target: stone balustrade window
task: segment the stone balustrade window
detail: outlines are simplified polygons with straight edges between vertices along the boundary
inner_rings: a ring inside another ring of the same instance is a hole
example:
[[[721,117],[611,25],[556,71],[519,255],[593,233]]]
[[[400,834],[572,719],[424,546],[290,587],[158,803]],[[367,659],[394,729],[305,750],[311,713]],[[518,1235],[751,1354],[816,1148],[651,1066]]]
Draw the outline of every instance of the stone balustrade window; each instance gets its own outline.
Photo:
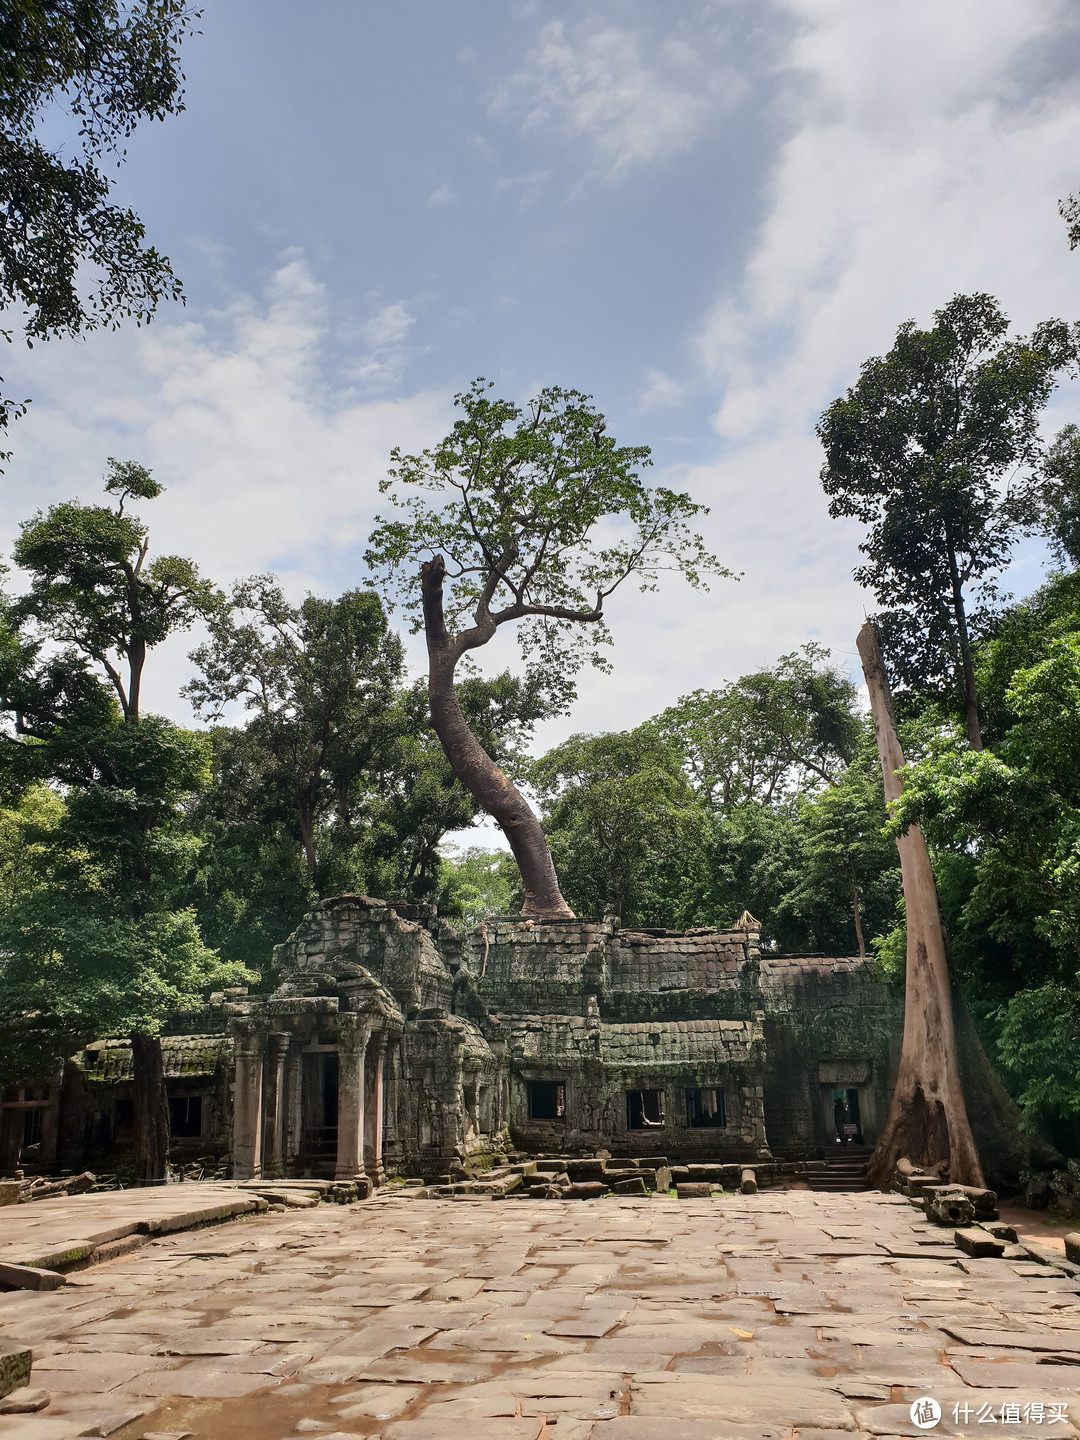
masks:
[[[565,1081],[528,1081],[527,1085],[529,1112],[529,1119],[565,1121]]]
[[[687,1125],[692,1128],[723,1127],[726,1123],[724,1095],[721,1089],[713,1087],[691,1088],[686,1089]]]
[[[660,1089],[628,1090],[626,1094],[626,1122],[628,1130],[637,1130],[663,1127],[665,1123],[664,1104],[664,1092]]]

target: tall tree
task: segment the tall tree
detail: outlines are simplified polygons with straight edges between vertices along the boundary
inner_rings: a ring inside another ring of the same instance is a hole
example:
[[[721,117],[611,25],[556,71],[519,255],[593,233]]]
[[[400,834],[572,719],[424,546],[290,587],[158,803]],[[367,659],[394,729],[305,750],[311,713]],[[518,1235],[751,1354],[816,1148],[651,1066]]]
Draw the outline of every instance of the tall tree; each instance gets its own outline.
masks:
[[[201,12],[181,0],[8,0],[0,8],[0,307],[22,310],[27,344],[58,335],[75,335],[131,317],[144,324],[162,298],[178,298],[182,291],[167,259],[145,242],[145,227],[133,211],[110,202],[114,167],[124,156],[123,145],[140,120],[159,120],[183,110],[183,77],[179,67],[179,47]],[[0,429],[25,407],[8,399],[0,399]]]
[[[561,689],[564,705],[573,698],[573,676],[586,659],[604,668],[599,646],[608,640],[603,605],[628,578],[651,590],[663,569],[678,569],[692,586],[701,586],[706,572],[725,573],[686,523],[704,511],[685,494],[642,484],[637,471],[650,463],[647,447],[618,447],[586,395],[556,387],[545,388],[524,411],[512,403],[487,398],[488,383],[479,379],[454,402],[463,413],[446,439],[418,456],[393,452],[393,468],[382,486],[406,518],[378,520],[366,560],[419,618],[414,625],[426,634],[431,722],[458,778],[502,828],[521,870],[525,896],[523,913],[542,917],[568,915],[541,825],[522,794],[476,739],[463,714],[455,690],[455,672],[464,655],[488,643],[502,626],[515,625],[528,670]]]
[[[217,609],[221,598],[187,558],[150,555],[147,526],[125,509],[129,501],[153,499],[163,489],[144,466],[110,460],[105,487],[116,507],[63,503],[23,524],[13,558],[30,576],[29,591],[6,608],[9,638],[4,648],[7,693],[1,698],[22,743],[12,761],[71,789],[67,809],[80,823],[83,842],[105,868],[108,909],[102,911],[89,884],[79,892],[87,908],[85,948],[113,952],[119,990],[144,990],[161,946],[152,936],[171,923],[165,873],[173,869],[166,837],[183,795],[205,782],[207,746],[162,721],[141,716],[141,688],[148,650]],[[168,1120],[157,1028],[164,1015],[132,1005],[135,1082],[136,1174],[144,1181],[164,1176],[168,1142]],[[119,906],[131,932],[126,944],[99,938]],[[197,963],[208,973],[216,956]]]
[[[911,320],[901,326],[889,354],[866,361],[857,384],[828,408],[817,427],[827,456],[820,476],[834,517],[854,517],[870,527],[860,548],[868,560],[854,572],[885,608],[877,618],[890,670],[906,685],[924,689],[935,684],[958,700],[971,747],[980,750],[982,742],[972,651],[971,622],[980,623],[993,599],[993,579],[1007,562],[1020,529],[1034,520],[1035,498],[1030,476],[1040,458],[1038,418],[1061,372],[1076,362],[1078,331],[1055,319],[1038,325],[1029,338],[1004,339],[1009,323],[992,296],[956,296],[934,315],[934,328],[920,331]],[[1016,470],[1026,471],[1029,483],[1012,483]]]
[[[1043,524],[1059,562],[1063,564],[1080,565],[1080,428],[1070,422],[1059,432],[1047,449],[1042,471],[1041,500]]]

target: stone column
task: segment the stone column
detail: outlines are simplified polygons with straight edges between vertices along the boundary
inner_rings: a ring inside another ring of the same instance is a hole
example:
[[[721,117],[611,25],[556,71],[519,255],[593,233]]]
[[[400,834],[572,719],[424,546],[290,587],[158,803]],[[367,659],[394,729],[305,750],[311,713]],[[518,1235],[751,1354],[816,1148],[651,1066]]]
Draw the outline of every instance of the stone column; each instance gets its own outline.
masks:
[[[387,1041],[386,1032],[381,1030],[373,1034],[369,1043],[366,1064],[367,1089],[365,1113],[365,1166],[367,1175],[375,1185],[384,1184],[386,1176],[383,1161],[385,1086],[385,1068]]]
[[[285,1072],[290,1037],[286,1033],[272,1032],[268,1037],[265,1077],[265,1092],[262,1175],[268,1178],[281,1178],[284,1174],[284,1149],[286,1106]]]
[[[232,1171],[234,1180],[258,1178],[261,1172],[261,1149],[264,1033],[255,1025],[249,1022],[236,1024],[234,1028],[234,1077]]]
[[[294,1035],[289,1046],[286,1063],[286,1094],[283,1102],[285,1113],[285,1171],[296,1173],[302,1140],[302,1039]]]
[[[360,1017],[347,1012],[339,1017],[339,1062],[337,1152],[335,1179],[344,1182],[366,1180],[364,1149],[364,1111],[365,1053],[370,1032],[368,1027],[360,1022]]]

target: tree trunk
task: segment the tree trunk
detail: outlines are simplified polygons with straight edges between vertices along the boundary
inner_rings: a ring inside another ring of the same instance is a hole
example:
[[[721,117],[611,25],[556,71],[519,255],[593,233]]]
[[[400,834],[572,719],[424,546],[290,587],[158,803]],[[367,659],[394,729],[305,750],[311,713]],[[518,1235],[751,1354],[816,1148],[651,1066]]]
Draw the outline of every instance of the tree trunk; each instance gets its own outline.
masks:
[[[961,583],[954,554],[950,547],[949,554],[950,577],[954,614],[961,660],[960,689],[967,737],[972,750],[980,751],[984,748],[981,736],[981,728],[978,710],[974,668]]]
[[[925,842],[917,826],[896,840],[901,865],[907,932],[905,1010],[901,1057],[889,1113],[869,1164],[869,1181],[887,1190],[897,1160],[905,1156],[924,1168],[946,1165],[950,1182],[983,1186],[983,1175],[964,1100],[953,1016],[951,978],[940,918],[935,882]],[[875,734],[882,765],[886,803],[891,807],[900,796],[902,785],[897,773],[905,762],[892,714],[891,700],[874,627],[868,621],[859,633],[857,643],[870,696]]]
[[[160,1037],[134,1033],[131,1038],[133,1062],[134,1158],[135,1180],[138,1185],[151,1184],[165,1179],[169,1142],[169,1116]]]
[[[454,685],[454,672],[460,652],[445,628],[442,592],[445,569],[441,555],[423,565],[423,593],[425,630],[429,660],[429,700],[432,725],[457,777],[481,806],[495,819],[505,835],[519,867],[524,889],[523,915],[541,918],[572,917],[573,912],[562,897],[546,837],[531,807],[497,764],[486,754],[469,727],[459,706]]]
[[[851,872],[851,890],[854,926],[856,938],[858,955],[860,959],[864,959],[866,955],[864,938],[861,921],[860,906],[860,900],[855,871],[854,859],[850,862]]]

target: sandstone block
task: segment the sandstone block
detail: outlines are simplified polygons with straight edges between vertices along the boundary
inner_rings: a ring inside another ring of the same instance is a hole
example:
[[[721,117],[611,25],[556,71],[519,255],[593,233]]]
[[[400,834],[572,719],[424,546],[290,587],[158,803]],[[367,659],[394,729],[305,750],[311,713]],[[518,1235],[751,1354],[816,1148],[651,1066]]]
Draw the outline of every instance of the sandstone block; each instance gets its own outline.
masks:
[[[740,1188],[743,1194],[756,1194],[758,1187],[756,1174],[753,1169],[747,1168],[742,1171],[741,1178]]]
[[[609,1192],[609,1186],[601,1180],[586,1180],[572,1182],[564,1191],[565,1198],[585,1200],[596,1199]]]
[[[564,1167],[573,1185],[582,1182],[603,1182],[605,1177],[605,1161],[593,1158],[567,1160]]]
[[[636,1195],[643,1196],[648,1193],[644,1178],[640,1175],[632,1177],[614,1181],[611,1187],[614,1193],[622,1195]]]
[[[964,1253],[973,1257],[983,1257],[988,1256],[999,1257],[1004,1254],[1005,1242],[994,1237],[986,1231],[979,1228],[966,1228],[955,1231],[954,1244]]]
[[[1073,1232],[1064,1236],[1066,1258],[1072,1263],[1080,1265],[1080,1232]]]
[[[707,1182],[680,1182],[675,1185],[677,1195],[679,1199],[688,1199],[711,1198],[712,1186]]]
[[[30,1414],[43,1410],[49,1405],[51,1398],[49,1391],[35,1387],[23,1386],[12,1391],[0,1400],[0,1415]]]
[[[17,1341],[0,1338],[0,1398],[22,1387],[27,1386],[30,1378],[32,1359],[32,1352],[29,1346]]]
[[[0,1289],[55,1290],[64,1284],[64,1277],[54,1271],[39,1267],[0,1262]]]

